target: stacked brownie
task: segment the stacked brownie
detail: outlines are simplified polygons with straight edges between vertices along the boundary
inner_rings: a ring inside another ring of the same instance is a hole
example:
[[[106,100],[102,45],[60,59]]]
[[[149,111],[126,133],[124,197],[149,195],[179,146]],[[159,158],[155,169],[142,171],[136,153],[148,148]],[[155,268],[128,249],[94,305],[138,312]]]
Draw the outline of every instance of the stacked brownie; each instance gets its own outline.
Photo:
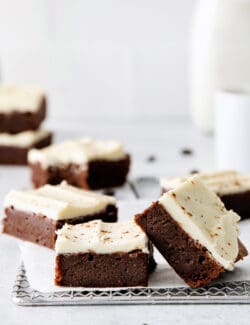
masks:
[[[0,88],[0,164],[8,164],[23,165],[27,164],[27,154],[29,149],[34,148],[42,148],[49,145],[52,139],[52,135],[50,132],[39,129],[41,123],[44,119],[46,115],[46,98],[44,93],[39,88],[33,87],[10,85],[1,85]]]
[[[204,183],[219,196],[225,205],[227,209],[232,209],[240,215],[242,219],[249,218],[250,216],[250,175],[241,174],[235,171],[220,171],[222,172],[208,173],[202,173],[198,174]],[[175,177],[168,177],[162,178],[160,182],[161,186],[163,192],[174,189],[179,186],[187,180],[191,176]]]
[[[129,171],[130,163],[130,157],[125,151],[121,143],[117,141],[100,141],[88,138],[83,138],[63,142],[58,144],[55,144],[41,150],[31,149],[28,155],[28,161],[31,168],[33,185],[39,187],[45,184],[58,184],[64,179],[70,184],[81,188],[90,189],[94,189],[109,188],[122,185],[125,183],[127,175]]]
[[[3,221],[3,232],[7,234],[51,248],[54,248],[56,237],[56,230],[60,229],[65,223],[70,224],[76,224],[86,222],[91,220],[98,219],[108,222],[113,222],[117,221],[117,213],[116,200],[112,197],[103,195],[88,191],[75,188],[64,182],[58,186],[46,185],[36,190],[22,191],[12,191],[6,196],[4,204],[5,210],[5,217]]]
[[[226,270],[231,271],[234,269],[234,265],[239,259],[243,259],[248,253],[246,249],[238,238],[238,228],[237,223],[240,218],[235,212],[226,210],[224,205],[218,196],[205,185],[200,178],[196,176],[187,180],[176,188],[165,193],[158,201],[154,203],[142,213],[135,216],[135,221],[145,231],[149,238],[159,251],[180,277],[184,279],[188,285],[194,288],[208,284]]]

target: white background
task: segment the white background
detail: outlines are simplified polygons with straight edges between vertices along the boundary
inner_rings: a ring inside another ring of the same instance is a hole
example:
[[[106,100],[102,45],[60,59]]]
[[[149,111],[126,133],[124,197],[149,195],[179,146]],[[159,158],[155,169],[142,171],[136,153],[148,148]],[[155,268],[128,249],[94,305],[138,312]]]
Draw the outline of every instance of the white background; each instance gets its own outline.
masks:
[[[187,80],[188,38],[195,0],[71,0],[0,0],[0,64],[1,80],[7,82],[34,83],[42,86],[49,92],[51,118],[66,118],[71,115],[82,117],[101,115],[145,116],[175,114],[180,115],[188,113],[188,84]]]

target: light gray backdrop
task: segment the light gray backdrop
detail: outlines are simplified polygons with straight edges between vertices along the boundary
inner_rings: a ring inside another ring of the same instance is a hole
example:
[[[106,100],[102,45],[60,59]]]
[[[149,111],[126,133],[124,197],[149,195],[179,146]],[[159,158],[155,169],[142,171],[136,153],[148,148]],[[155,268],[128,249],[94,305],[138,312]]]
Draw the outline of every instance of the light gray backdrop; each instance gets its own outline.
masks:
[[[186,114],[188,110],[188,92],[187,71],[188,33],[195,0],[62,0],[0,0],[0,48],[1,74],[3,81],[39,84],[47,90],[50,96],[51,117],[66,117],[74,111],[74,115],[79,116],[113,115],[136,116],[147,115]]]

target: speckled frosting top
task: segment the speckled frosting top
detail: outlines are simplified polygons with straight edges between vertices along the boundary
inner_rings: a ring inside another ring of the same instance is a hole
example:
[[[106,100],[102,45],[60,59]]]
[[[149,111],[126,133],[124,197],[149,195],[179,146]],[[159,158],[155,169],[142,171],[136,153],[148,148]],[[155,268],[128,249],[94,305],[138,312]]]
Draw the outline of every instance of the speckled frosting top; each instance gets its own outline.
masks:
[[[208,173],[203,173],[197,174],[206,184],[212,190],[221,196],[230,194],[239,193],[250,191],[250,175],[241,174],[235,171],[220,171],[222,172]],[[168,190],[174,189],[190,178],[190,174],[182,177],[167,177],[161,178],[160,183],[162,188],[167,191]]]
[[[61,143],[52,145],[40,150],[36,149],[30,150],[28,154],[28,160],[31,164],[39,162],[44,168],[55,165],[60,165],[72,163],[83,165],[93,160],[105,160],[114,161],[119,160],[124,158],[126,154],[124,151],[123,145],[117,141],[100,141],[88,138],[80,138],[82,139],[77,139],[65,141]]]
[[[6,197],[4,203],[5,208],[12,206],[17,210],[41,214],[49,218],[56,220],[61,220],[90,215],[104,211],[108,205],[116,205],[116,199],[113,197],[100,194],[90,191],[79,189],[69,185],[65,181],[58,185],[46,185],[38,189],[26,191],[10,191]]]
[[[28,86],[12,85],[2,84],[4,85],[0,85],[0,113],[24,112],[36,112],[40,108],[41,104],[45,97],[44,92],[40,88],[32,86]]]
[[[238,241],[238,222],[240,218],[233,210],[227,211],[224,205],[216,194],[207,187],[197,175],[189,179],[174,190],[169,191],[160,198],[159,202],[171,216],[183,229],[188,235],[203,246],[205,246],[217,262],[221,264],[225,269],[230,270],[234,269],[234,264],[239,252]]]
[[[95,220],[90,222],[82,224],[72,225],[65,224],[62,228],[57,231],[57,238],[55,248],[57,254],[76,253],[86,253],[91,252],[99,254],[107,254],[123,252],[131,252],[135,250],[140,250],[148,254],[148,240],[145,234],[140,227],[136,225],[134,221],[111,223],[105,223],[100,220]]]

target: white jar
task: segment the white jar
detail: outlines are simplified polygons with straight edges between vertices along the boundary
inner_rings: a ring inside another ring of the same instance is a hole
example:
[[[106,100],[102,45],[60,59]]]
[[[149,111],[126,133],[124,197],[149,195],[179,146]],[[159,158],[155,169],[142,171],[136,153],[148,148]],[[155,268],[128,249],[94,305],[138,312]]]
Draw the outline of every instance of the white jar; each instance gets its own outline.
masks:
[[[211,132],[214,128],[214,115],[215,93],[222,89],[244,89],[250,86],[250,0],[199,0],[194,14],[191,38],[190,73],[190,90],[191,110],[193,119],[196,125],[204,131]]]
[[[250,136],[250,94],[248,89],[244,92],[230,91],[224,91],[216,93],[215,106],[215,159],[217,170],[236,170],[243,173],[250,173],[250,152],[249,148]]]

